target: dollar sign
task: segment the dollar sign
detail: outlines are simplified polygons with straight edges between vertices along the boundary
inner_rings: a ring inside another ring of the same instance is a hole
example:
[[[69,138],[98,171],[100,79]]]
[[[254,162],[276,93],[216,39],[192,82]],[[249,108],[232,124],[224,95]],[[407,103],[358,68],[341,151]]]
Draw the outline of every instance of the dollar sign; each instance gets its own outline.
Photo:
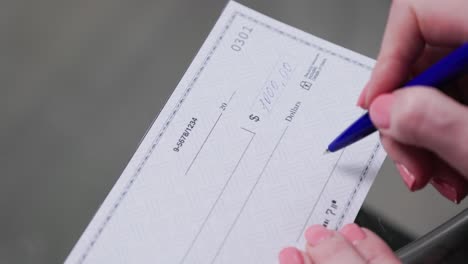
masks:
[[[261,119],[259,117],[253,114],[252,113],[249,117],[249,119],[255,122],[257,122]]]

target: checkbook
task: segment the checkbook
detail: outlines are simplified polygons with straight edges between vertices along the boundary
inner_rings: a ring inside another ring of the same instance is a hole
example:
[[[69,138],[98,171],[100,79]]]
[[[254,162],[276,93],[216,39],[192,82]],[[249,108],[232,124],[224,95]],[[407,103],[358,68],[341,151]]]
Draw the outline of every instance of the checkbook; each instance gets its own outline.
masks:
[[[355,105],[358,95],[370,76],[373,60],[275,20],[234,2],[229,2],[185,74],[141,142],[134,155],[67,258],[66,263],[204,263],[276,263],[278,252],[285,246],[304,246],[304,229],[313,224],[320,224],[330,229],[338,229],[345,224],[353,222],[386,155],[375,134],[338,152],[325,154],[328,143],[364,111]]]

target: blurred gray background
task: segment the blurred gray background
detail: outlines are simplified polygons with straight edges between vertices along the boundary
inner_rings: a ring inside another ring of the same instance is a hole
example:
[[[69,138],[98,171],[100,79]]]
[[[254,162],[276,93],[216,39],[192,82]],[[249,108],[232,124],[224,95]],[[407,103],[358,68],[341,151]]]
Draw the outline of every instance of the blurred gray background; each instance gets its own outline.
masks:
[[[156,0],[152,1],[142,0],[1,0],[0,6],[0,122],[1,183],[0,188],[0,263],[58,263],[63,261],[127,163],[145,132],[178,82],[226,4],[225,0]],[[343,46],[371,57],[376,56],[391,1],[385,0],[300,0],[296,1],[262,0],[240,2],[281,21]],[[466,207],[468,203],[456,206],[435,193],[431,187],[416,193],[408,192],[388,159],[384,165],[365,203],[365,208],[377,214],[379,220],[386,221],[410,236],[419,237]]]

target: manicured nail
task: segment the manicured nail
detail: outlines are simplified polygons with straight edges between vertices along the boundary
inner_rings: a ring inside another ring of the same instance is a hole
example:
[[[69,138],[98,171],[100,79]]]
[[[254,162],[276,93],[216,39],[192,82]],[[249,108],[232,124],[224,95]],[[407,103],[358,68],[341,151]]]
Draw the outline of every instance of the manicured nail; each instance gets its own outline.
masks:
[[[305,233],[305,237],[309,245],[314,246],[318,245],[320,242],[333,236],[333,232],[320,225],[315,225],[308,228]]]
[[[367,237],[366,236],[363,230],[356,224],[352,223],[345,226],[340,230],[340,234],[341,232],[345,238],[352,242],[365,239]]]
[[[280,264],[303,264],[304,262],[303,256],[301,252],[297,249],[293,247],[290,247],[282,249],[279,255],[279,260]]]
[[[402,177],[404,182],[407,186],[410,191],[414,191],[416,190],[415,186],[415,182],[416,180],[414,174],[411,173],[407,168],[407,167],[399,163],[395,163],[396,167]]]
[[[390,124],[390,118],[391,108],[393,104],[395,97],[394,95],[390,94],[386,94],[378,97],[374,100],[370,107],[369,111],[371,119],[373,123],[376,127],[380,129],[384,129],[389,128]]]
[[[366,98],[367,90],[367,84],[362,91],[357,101],[356,105],[362,108],[364,108],[364,103]]]
[[[451,201],[457,204],[459,203],[465,198],[466,194],[465,186],[464,185],[460,188],[458,188],[452,183],[448,182],[446,178],[440,177],[436,177],[431,180],[431,184],[445,197]]]

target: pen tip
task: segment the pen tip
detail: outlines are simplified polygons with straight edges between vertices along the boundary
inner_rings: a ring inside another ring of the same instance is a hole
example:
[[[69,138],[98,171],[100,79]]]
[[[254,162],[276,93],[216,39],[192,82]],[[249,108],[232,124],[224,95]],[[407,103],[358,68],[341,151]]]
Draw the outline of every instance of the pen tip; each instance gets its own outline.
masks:
[[[326,155],[324,154],[332,153],[327,149],[326,149],[323,154]]]

